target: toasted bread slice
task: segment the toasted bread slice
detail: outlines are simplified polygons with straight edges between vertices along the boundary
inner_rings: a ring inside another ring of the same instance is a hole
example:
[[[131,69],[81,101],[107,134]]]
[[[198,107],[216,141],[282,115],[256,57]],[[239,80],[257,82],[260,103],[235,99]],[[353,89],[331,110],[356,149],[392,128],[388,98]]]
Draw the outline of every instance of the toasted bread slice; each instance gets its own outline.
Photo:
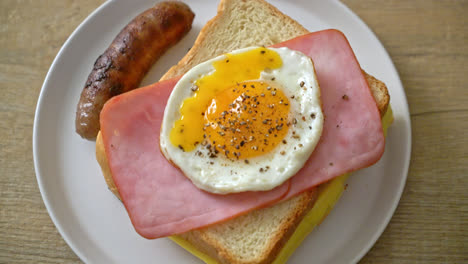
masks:
[[[196,248],[220,263],[271,263],[275,258],[303,218],[313,205],[317,197],[317,190],[314,189],[271,207],[254,211],[246,215],[218,224],[205,228],[188,232],[179,236],[190,243]],[[180,62],[169,70],[160,80],[168,79],[182,75],[196,65],[202,62],[232,50],[257,45],[263,45],[267,46],[284,41],[308,33],[306,29],[294,20],[263,0],[221,0],[218,9],[218,14],[204,26],[192,48]],[[364,72],[381,115],[384,115],[389,104],[389,95],[385,84]],[[96,143],[96,155],[109,188],[116,196],[120,198],[110,173],[107,159],[102,142],[101,134],[99,134]]]

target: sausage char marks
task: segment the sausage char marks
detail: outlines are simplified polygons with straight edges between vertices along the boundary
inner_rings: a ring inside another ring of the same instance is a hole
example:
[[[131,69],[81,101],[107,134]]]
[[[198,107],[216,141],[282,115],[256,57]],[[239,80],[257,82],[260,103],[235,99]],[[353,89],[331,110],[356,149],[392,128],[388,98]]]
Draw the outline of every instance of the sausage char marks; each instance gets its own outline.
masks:
[[[77,107],[76,118],[76,132],[84,138],[89,139],[95,139],[100,128],[99,119],[100,111],[107,100],[114,96],[137,88],[145,75],[157,59],[170,47],[179,41],[190,30],[194,15],[187,5],[181,2],[172,1],[159,3],[134,18],[116,37],[103,54],[98,57],[86,82]]]

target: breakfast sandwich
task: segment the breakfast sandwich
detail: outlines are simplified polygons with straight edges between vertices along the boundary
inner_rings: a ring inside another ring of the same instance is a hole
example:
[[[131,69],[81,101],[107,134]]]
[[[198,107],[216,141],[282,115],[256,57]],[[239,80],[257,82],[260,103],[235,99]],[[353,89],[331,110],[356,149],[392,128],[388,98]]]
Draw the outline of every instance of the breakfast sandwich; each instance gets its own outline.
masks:
[[[339,31],[333,29],[310,33],[295,21],[264,1],[221,0],[216,17],[209,21],[201,31],[193,47],[182,60],[168,71],[158,83],[114,97],[105,104],[100,116],[100,131],[96,143],[97,158],[111,191],[121,199],[137,232],[142,236],[150,239],[170,236],[174,241],[208,263],[284,263],[309,232],[323,220],[342,193],[348,173],[375,164],[383,154],[385,144],[384,131],[392,119],[388,92],[384,84],[362,70],[345,36]]]

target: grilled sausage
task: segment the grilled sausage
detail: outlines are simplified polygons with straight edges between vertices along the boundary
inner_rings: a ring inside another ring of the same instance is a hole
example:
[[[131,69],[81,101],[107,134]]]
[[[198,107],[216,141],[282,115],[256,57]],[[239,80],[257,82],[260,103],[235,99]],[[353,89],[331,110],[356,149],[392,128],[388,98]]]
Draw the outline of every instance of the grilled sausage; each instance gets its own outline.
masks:
[[[170,47],[179,41],[191,28],[194,15],[187,5],[181,2],[169,1],[159,3],[134,18],[117,36],[103,54],[98,57],[83,89],[77,108],[75,126],[78,134],[87,139],[95,139],[100,128],[99,119],[100,111],[107,100],[114,96],[138,87],[144,76],[159,57]]]

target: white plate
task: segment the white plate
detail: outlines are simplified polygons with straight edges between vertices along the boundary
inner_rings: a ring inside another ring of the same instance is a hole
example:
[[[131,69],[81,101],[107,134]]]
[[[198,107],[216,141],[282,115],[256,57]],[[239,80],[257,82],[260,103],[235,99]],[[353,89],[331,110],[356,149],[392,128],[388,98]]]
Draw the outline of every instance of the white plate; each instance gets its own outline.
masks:
[[[52,219],[60,233],[77,255],[86,263],[166,263],[200,263],[200,261],[167,239],[147,240],[139,236],[134,230],[122,205],[107,188],[94,155],[94,142],[83,140],[74,131],[75,110],[82,88],[95,60],[105,49],[123,26],[135,16],[154,4],[154,0],[127,1],[116,0],[107,2],[91,14],[72,34],[61,49],[48,72],[39,97],[35,118],[33,139],[34,159],[37,178],[44,202]],[[338,1],[272,1],[273,4],[312,31],[329,28],[338,28],[346,34],[363,68],[386,83],[389,89],[395,120],[389,131],[385,154],[378,164],[354,174],[350,179],[348,188],[336,207],[322,224],[307,238],[290,259],[290,263],[308,263],[312,259],[317,263],[344,263],[357,262],[373,245],[388,223],[399,201],[406,179],[410,159],[411,143],[410,119],[405,93],[395,67],[381,43],[366,25],[351,11]],[[192,44],[202,26],[216,13],[217,1],[190,1],[190,7],[197,14],[190,34],[158,62],[145,79],[143,84],[153,83],[172,65],[178,61]]]

